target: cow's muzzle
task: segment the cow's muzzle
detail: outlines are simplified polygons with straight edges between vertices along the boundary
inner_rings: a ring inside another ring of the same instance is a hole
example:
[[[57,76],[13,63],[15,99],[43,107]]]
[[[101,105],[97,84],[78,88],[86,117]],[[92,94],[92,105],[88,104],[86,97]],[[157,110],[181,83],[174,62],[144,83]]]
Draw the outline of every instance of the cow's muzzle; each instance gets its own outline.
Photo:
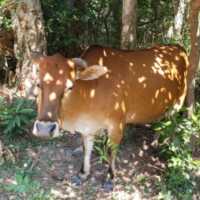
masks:
[[[46,138],[53,137],[58,137],[60,135],[59,132],[59,126],[57,122],[45,122],[36,120],[34,124],[33,130],[33,134],[38,137]]]

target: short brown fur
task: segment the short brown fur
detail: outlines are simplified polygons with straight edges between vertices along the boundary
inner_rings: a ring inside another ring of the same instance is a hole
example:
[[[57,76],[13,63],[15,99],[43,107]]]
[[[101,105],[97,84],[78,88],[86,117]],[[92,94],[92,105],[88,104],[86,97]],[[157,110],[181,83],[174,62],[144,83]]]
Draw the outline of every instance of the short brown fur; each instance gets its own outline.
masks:
[[[53,121],[58,120],[63,129],[69,128],[69,131],[77,131],[86,127],[78,127],[84,121],[83,125],[90,127],[88,131],[98,130],[102,128],[108,130],[108,133],[113,143],[119,144],[122,138],[123,127],[127,123],[142,124],[151,122],[158,119],[163,116],[165,112],[173,107],[181,108],[186,94],[187,87],[188,61],[187,56],[182,47],[170,45],[168,46],[157,46],[153,48],[134,51],[125,51],[109,48],[95,46],[90,48],[83,54],[82,58],[90,65],[103,65],[107,67],[110,72],[94,80],[75,80],[73,75],[75,66],[69,66],[69,60],[59,55],[55,55],[50,57],[44,57],[40,64],[40,80],[42,84],[42,91],[40,96],[38,118],[43,121]],[[64,84],[67,78],[74,82],[73,90],[67,91],[64,95]],[[48,84],[43,81],[44,77],[47,72],[54,78]],[[49,96],[51,92],[56,92],[56,100],[51,102]],[[47,116],[47,112],[52,112],[52,117]]]

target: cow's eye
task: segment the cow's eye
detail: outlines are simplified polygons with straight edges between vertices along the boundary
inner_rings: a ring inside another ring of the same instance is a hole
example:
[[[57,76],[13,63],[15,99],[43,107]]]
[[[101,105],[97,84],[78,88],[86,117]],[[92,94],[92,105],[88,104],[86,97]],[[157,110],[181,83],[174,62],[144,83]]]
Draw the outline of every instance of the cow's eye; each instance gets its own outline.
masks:
[[[41,84],[39,80],[38,82],[37,80],[36,87],[41,88]]]

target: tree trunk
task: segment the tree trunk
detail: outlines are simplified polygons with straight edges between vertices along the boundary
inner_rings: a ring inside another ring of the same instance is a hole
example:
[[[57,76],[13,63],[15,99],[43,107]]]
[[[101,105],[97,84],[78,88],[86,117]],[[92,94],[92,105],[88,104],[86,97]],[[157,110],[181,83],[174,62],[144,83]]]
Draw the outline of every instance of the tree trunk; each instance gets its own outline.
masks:
[[[122,23],[121,40],[121,48],[124,49],[133,49],[136,45],[136,28],[137,14],[136,16],[137,10],[136,12],[137,4],[137,0],[123,0],[122,13]]]
[[[184,20],[187,8],[188,0],[173,0],[174,14],[174,21],[172,26],[168,29],[167,36],[169,38],[175,38],[177,41],[181,39],[182,37],[182,33],[181,35],[183,28],[184,24]]]
[[[190,14],[189,19],[190,27],[191,47],[191,51],[189,57],[190,65],[190,69],[188,77],[188,85],[187,104],[189,109],[188,114],[190,116],[192,115],[194,107],[195,101],[195,77],[197,70],[200,65],[200,1],[198,0],[191,0],[190,5]]]
[[[15,41],[14,50],[17,60],[18,58],[17,71],[17,77],[21,83],[28,83],[31,77],[32,69],[32,65],[31,60],[35,54],[35,53],[40,54],[46,54],[46,43],[44,27],[43,23],[43,19],[40,1],[38,0],[21,0],[17,2],[16,9],[12,14],[13,28],[15,35]],[[26,85],[22,85],[23,88],[27,90],[30,84]]]

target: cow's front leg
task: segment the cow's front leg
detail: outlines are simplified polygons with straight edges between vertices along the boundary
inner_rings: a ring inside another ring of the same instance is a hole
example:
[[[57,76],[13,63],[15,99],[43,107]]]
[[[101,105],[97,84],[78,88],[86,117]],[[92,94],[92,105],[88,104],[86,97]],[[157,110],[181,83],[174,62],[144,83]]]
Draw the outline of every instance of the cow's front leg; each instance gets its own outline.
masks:
[[[72,183],[76,185],[81,185],[83,181],[87,180],[87,179],[90,174],[90,170],[91,166],[90,161],[93,148],[94,138],[94,136],[87,136],[89,135],[85,136],[85,135],[83,136],[84,158],[83,163],[79,174],[77,175],[79,176],[73,176],[72,179]]]
[[[83,164],[82,166],[80,175],[82,179],[86,180],[90,174],[91,163],[90,165],[91,156],[93,148],[94,140],[94,136],[90,136],[92,135],[88,136],[83,136],[83,140],[84,154],[84,159]]]

